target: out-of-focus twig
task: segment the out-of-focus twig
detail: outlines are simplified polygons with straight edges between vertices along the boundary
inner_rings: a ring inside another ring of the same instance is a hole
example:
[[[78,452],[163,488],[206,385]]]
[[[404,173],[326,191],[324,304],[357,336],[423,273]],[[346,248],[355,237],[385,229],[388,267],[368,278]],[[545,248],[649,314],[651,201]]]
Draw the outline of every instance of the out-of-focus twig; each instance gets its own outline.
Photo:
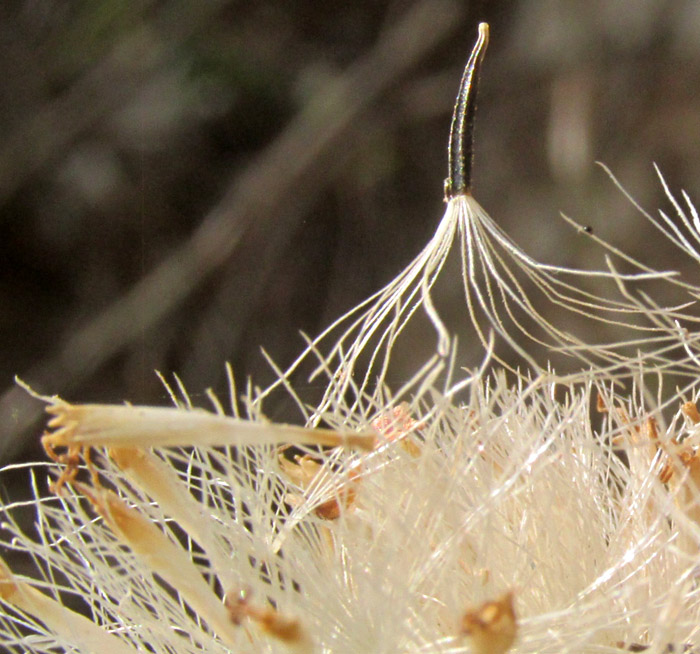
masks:
[[[0,204],[17,191],[25,181],[68,147],[82,134],[102,119],[121,107],[153,78],[154,72],[165,65],[182,42],[198,31],[203,30],[222,8],[222,2],[206,2],[182,7],[179,2],[176,7],[165,6],[154,19],[132,30],[115,44],[111,51],[62,94],[36,108],[27,110],[27,116],[0,144]],[[167,42],[158,37],[158,26],[167,30]]]
[[[323,177],[319,174],[333,157],[336,149],[346,147],[344,142],[358,117],[436,45],[444,39],[459,25],[462,15],[460,4],[451,0],[424,0],[415,4],[396,24],[385,31],[373,48],[342,75],[318,91],[277,139],[243,172],[238,175],[219,203],[213,208],[190,238],[124,295],[80,329],[68,335],[62,345],[57,343],[57,354],[23,373],[22,378],[42,392],[48,390],[65,393],[82,381],[113,356],[157,324],[232,255],[241,237],[253,221],[285,221],[284,207],[291,194],[305,193],[312,197],[322,191],[322,183],[307,183]],[[20,388],[8,389],[0,398],[0,423],[7,429],[0,445],[0,459],[7,459],[17,447],[16,437],[36,420],[42,408]]]

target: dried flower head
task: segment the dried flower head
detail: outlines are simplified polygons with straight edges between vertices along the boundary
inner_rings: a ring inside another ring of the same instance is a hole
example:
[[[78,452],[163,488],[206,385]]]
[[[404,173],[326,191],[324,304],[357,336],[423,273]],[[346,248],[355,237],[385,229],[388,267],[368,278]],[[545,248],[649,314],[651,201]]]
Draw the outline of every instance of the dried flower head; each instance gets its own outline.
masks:
[[[297,362],[268,389],[248,392],[242,413],[231,374],[231,418],[213,397],[213,413],[194,409],[185,393],[171,392],[176,408],[79,405],[44,397],[51,418],[43,442],[51,461],[31,467],[35,500],[2,507],[3,546],[31,558],[38,572],[33,577],[12,570],[0,560],[0,633],[6,650],[14,652],[225,654],[240,652],[475,654],[687,651],[700,647],[700,464],[696,381],[699,371],[697,320],[683,307],[662,307],[627,288],[628,280],[661,279],[697,295],[700,288],[635,262],[638,272],[624,277],[613,268],[593,273],[545,266],[529,258],[497,226],[470,195],[471,135],[476,83],[489,31],[484,24],[462,80],[451,134],[446,213],[429,245],[394,281],[309,343]],[[457,374],[455,349],[429,294],[456,238],[461,248],[466,311],[487,352],[482,367]],[[421,306],[438,330],[438,353],[398,390],[386,384],[392,347],[408,321]],[[530,299],[525,283],[563,310],[594,320],[620,322],[635,330],[626,343],[585,344],[544,317]],[[666,190],[678,214],[678,224],[662,214],[660,229],[687,254],[699,260],[700,220],[686,195],[687,213]],[[527,343],[535,341],[580,358],[587,368],[575,377],[561,378],[531,357]],[[290,374],[309,358],[328,384],[318,405],[307,407],[291,388]],[[265,419],[265,399],[282,388],[298,403],[305,426],[277,425]],[[495,338],[518,352],[531,368],[509,376],[492,353]],[[573,283],[591,273],[610,280],[619,299],[594,296]],[[41,497],[38,488],[47,468],[55,480],[53,497]],[[35,533],[23,533],[18,516],[29,508],[35,515]],[[691,378],[686,387],[666,392],[668,375]]]

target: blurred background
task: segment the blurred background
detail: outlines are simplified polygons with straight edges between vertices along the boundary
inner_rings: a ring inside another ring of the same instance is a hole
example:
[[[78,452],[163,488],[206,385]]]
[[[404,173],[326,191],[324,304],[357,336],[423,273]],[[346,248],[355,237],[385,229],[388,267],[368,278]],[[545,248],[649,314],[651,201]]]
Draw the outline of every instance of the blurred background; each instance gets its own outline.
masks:
[[[461,73],[482,20],[491,23],[491,40],[482,75],[477,115],[474,195],[492,216],[533,258],[575,266],[601,266],[601,252],[558,217],[562,211],[653,267],[683,267],[649,227],[595,162],[605,162],[640,204],[652,211],[669,205],[651,164],[656,161],[671,186],[700,200],[700,14],[698,0],[480,0],[313,1],[139,0],[6,0],[0,4],[0,64],[3,76],[0,116],[0,460],[5,463],[44,456],[38,448],[43,406],[14,385],[15,374],[39,392],[82,402],[170,403],[153,370],[178,374],[199,405],[206,387],[226,395],[225,361],[231,362],[241,385],[249,377],[262,386],[275,377],[261,355],[262,347],[283,367],[304,345],[299,333],[317,334],[328,322],[391,279],[423,246],[440,218],[450,116]],[[466,365],[476,365],[481,357],[458,306],[446,306],[448,325],[458,331]],[[435,337],[429,330],[404,355],[420,360],[434,351]],[[285,407],[270,406],[269,417],[289,420]],[[11,474],[3,480],[3,497],[13,495]]]

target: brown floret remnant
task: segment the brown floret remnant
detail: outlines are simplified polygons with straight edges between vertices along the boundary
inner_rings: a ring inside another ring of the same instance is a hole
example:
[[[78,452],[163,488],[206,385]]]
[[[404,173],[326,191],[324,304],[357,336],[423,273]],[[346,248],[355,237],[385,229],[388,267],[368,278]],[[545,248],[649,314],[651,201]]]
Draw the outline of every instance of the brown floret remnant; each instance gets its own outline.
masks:
[[[689,478],[696,486],[700,487],[700,456],[697,447],[684,444],[681,440],[674,438],[667,443],[659,443],[658,447],[665,452],[667,462],[662,469],[664,483],[668,483],[676,473],[680,474],[683,469],[688,470]],[[687,402],[680,407],[682,412],[694,426],[700,423],[700,414],[694,402]],[[681,481],[687,496],[687,499],[690,505],[698,504],[694,489],[688,486],[688,480]],[[654,441],[658,443],[658,435],[655,429],[650,434]]]
[[[91,447],[78,443],[71,442],[71,437],[78,424],[78,420],[73,416],[74,406],[62,400],[56,399],[46,407],[46,412],[53,416],[48,422],[48,426],[51,431],[46,431],[41,439],[42,447],[49,458],[64,467],[56,482],[51,484],[51,491],[58,495],[62,492],[63,485],[74,482],[78,474],[81,462],[84,462],[91,476],[94,485],[99,487],[99,477],[91,459]],[[59,448],[63,448],[63,452],[58,452]]]
[[[281,454],[279,460],[281,466],[287,477],[304,490],[304,496],[289,494],[284,498],[286,503],[295,506],[300,504],[324,483],[326,474],[335,474],[323,469],[323,465],[308,455],[295,455],[292,462]],[[335,520],[354,505],[356,494],[356,486],[359,482],[360,469],[353,469],[348,472],[346,480],[339,483],[334,496],[316,506],[313,511],[317,516],[325,520]]]
[[[407,402],[403,402],[377,418],[372,422],[372,426],[378,433],[382,434],[387,441],[396,441],[400,442],[403,449],[413,456],[418,457],[421,452],[419,445],[414,441],[410,439],[410,435],[418,429],[419,423],[411,416],[410,407]]]
[[[306,641],[307,637],[297,619],[284,616],[272,607],[263,607],[253,605],[250,600],[250,590],[246,589],[239,592],[227,594],[224,601],[231,620],[235,625],[241,625],[246,618],[258,624],[263,632],[288,645],[297,645]]]
[[[631,443],[637,445],[645,443],[649,446],[652,460],[661,452],[661,464],[658,470],[658,478],[662,483],[667,484],[685,468],[696,483],[700,482],[700,457],[697,447],[685,446],[679,438],[673,438],[663,443],[659,437],[658,424],[654,417],[650,416],[644,421],[631,419],[625,407],[621,405],[610,406],[602,396],[598,394],[596,406],[598,413],[613,413],[622,424],[627,427],[627,437]],[[700,413],[694,402],[687,402],[681,406],[681,411],[694,426],[700,423]],[[625,440],[625,435],[620,435],[613,440],[614,446]]]
[[[477,608],[464,613],[461,624],[461,633],[470,639],[473,650],[476,654],[503,654],[509,650],[514,643],[517,633],[517,621],[513,604],[513,592],[508,592],[500,598],[494,601],[488,601]]]
[[[700,413],[695,403],[695,402],[690,401],[683,404],[681,410],[686,417],[696,426],[700,422]]]

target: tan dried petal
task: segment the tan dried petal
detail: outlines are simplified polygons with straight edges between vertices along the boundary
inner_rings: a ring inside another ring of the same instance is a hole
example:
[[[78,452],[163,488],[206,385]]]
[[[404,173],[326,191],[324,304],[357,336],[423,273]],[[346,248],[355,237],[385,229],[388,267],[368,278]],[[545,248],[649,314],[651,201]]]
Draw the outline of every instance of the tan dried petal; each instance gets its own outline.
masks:
[[[81,446],[92,447],[164,447],[257,445],[286,443],[311,444],[334,447],[338,446],[372,451],[376,443],[376,433],[372,430],[357,432],[259,422],[228,417],[201,410],[187,410],[175,407],[163,407],[116,405],[72,405],[62,401],[47,406],[46,411],[54,416],[48,424],[54,431],[44,436],[42,442],[46,448]]]
[[[180,595],[209,625],[215,633],[231,646],[237,645],[234,631],[231,626],[226,609],[214,593],[192,561],[189,553],[176,544],[148,519],[136,509],[129,506],[120,498],[110,491],[101,490],[94,492],[80,484],[75,484],[76,488],[86,496],[115,533],[148,568],[178,591]]]
[[[51,631],[85,651],[115,654],[136,654],[137,650],[85,617],[64,606],[58,601],[34,588],[27,583],[17,579],[1,558],[0,561],[0,599],[44,623]]]

